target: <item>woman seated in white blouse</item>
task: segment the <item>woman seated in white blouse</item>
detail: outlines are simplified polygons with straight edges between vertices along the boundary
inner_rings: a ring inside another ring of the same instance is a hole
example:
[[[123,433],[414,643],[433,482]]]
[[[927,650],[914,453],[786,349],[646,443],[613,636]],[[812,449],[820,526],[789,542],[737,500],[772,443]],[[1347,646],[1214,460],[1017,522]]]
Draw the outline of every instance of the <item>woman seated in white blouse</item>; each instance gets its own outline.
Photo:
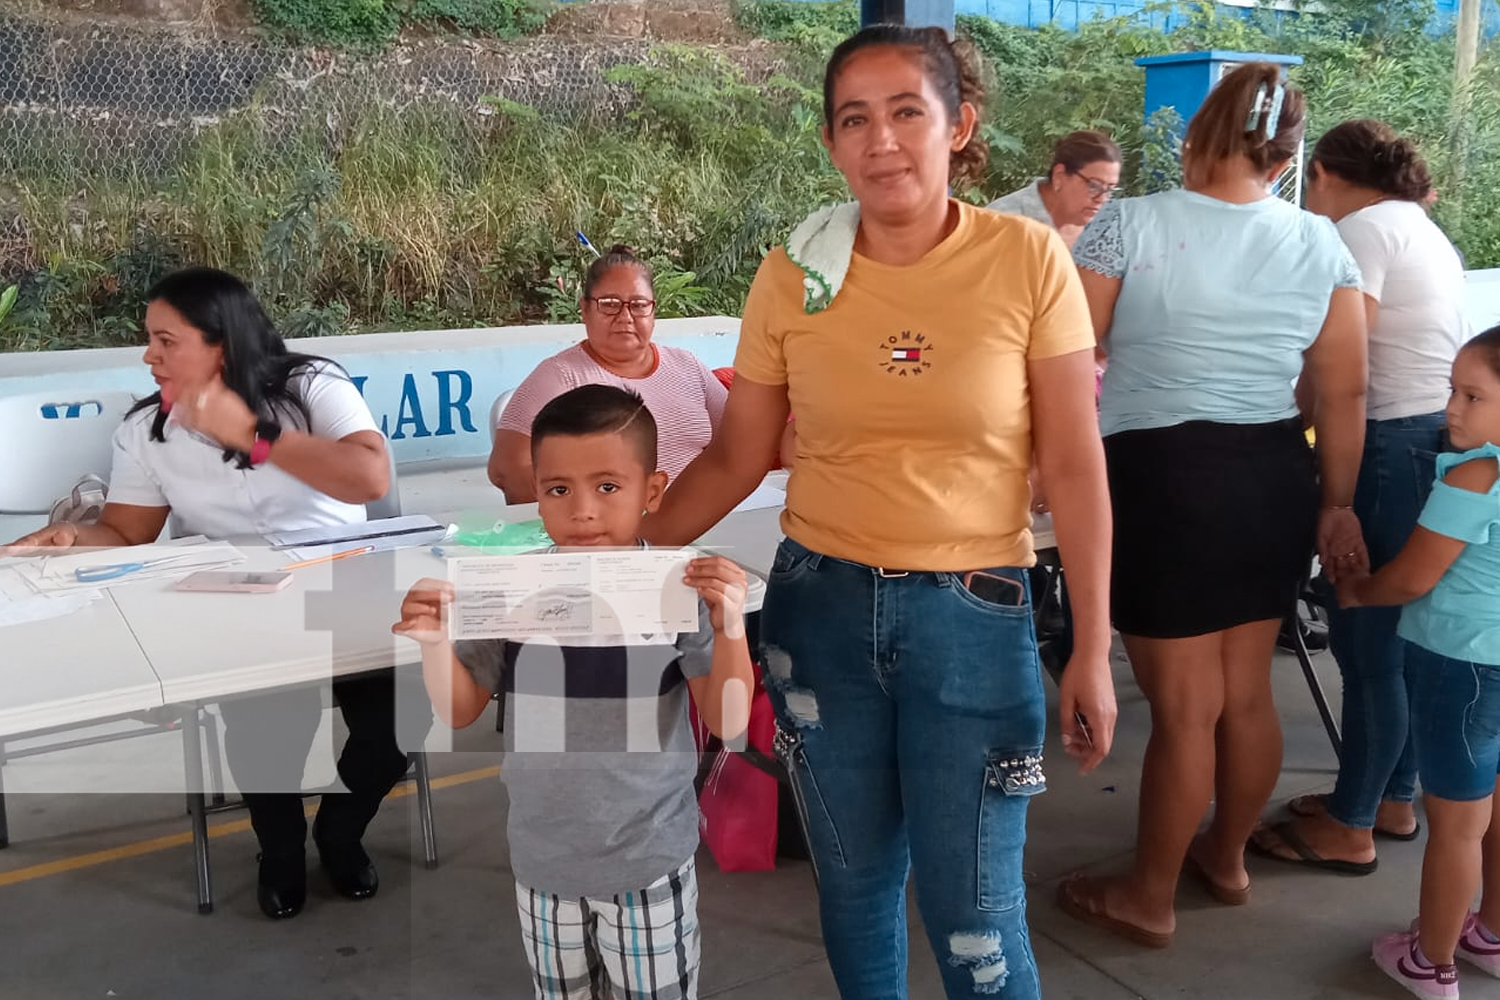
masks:
[[[239,279],[221,271],[198,267],[169,275],[149,291],[145,322],[149,342],[143,358],[160,390],[136,404],[115,434],[108,501],[96,525],[55,524],[17,540],[13,551],[48,547],[137,545],[157,540],[171,516],[180,533],[227,537],[364,521],[364,503],[381,498],[390,486],[385,441],[357,389],[335,362],[289,351],[252,293]],[[258,904],[274,920],[299,913],[306,898],[305,823],[300,791],[305,764],[322,714],[319,693],[303,689],[223,702],[227,762],[245,798],[260,845]],[[332,683],[350,733],[337,767],[346,792],[324,795],[312,832],[322,863],[339,893],[358,900],[375,894],[379,880],[360,840],[386,794],[408,767],[396,735],[394,674],[389,670]],[[403,721],[403,737],[420,742],[431,722],[430,711]],[[401,704],[427,707],[419,689]]]

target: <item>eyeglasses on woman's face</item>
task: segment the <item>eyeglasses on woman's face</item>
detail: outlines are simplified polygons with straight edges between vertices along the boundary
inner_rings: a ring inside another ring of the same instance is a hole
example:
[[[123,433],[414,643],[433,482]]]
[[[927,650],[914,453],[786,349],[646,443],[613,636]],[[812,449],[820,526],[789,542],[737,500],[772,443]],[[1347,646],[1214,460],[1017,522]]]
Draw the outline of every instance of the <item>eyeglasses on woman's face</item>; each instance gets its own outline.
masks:
[[[602,314],[612,317],[620,314],[622,310],[628,308],[632,316],[639,318],[651,317],[654,313],[656,305],[655,299],[640,298],[623,299],[615,296],[587,297]]]
[[[1113,183],[1090,177],[1079,171],[1072,173],[1085,183],[1090,199],[1097,201],[1107,200],[1117,194],[1120,190],[1119,186]]]

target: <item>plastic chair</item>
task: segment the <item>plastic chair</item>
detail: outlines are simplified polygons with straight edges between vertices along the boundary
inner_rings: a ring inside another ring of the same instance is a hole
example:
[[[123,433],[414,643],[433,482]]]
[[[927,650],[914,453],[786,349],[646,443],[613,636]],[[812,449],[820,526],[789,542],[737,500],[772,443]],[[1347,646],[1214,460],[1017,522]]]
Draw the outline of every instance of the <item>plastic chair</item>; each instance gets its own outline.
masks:
[[[1325,694],[1312,661],[1312,653],[1306,642],[1302,609],[1304,605],[1312,612],[1319,607],[1326,608],[1328,601],[1335,600],[1332,594],[1320,592],[1319,581],[1313,577],[1311,567],[1309,573],[1298,584],[1296,601],[1284,621],[1282,631],[1291,639],[1292,651],[1297,659],[1312,698],[1337,759],[1342,760],[1342,740],[1339,725]]]
[[[197,745],[197,733],[185,732],[184,751],[190,789],[188,794],[198,883],[198,908],[201,915],[211,913],[213,906],[206,817],[208,812],[216,812],[243,807],[243,801],[207,806],[202,791],[192,791],[194,787],[201,787],[201,752]],[[416,783],[420,827],[423,839],[425,866],[430,869],[436,868],[439,862],[435,837],[435,822],[432,805],[429,766],[425,750],[415,750],[408,754],[411,762],[410,778]],[[366,504],[366,518],[373,519],[400,516],[402,511],[398,475],[391,450],[387,444],[386,453],[390,474],[388,490],[384,497]],[[315,791],[304,794],[321,794]]]
[[[436,868],[439,862],[435,837],[435,823],[432,805],[430,778],[426,751],[418,749],[408,754],[412,764],[412,777],[416,784],[420,826],[423,838],[425,866],[430,869]],[[389,471],[388,490],[384,497],[366,504],[366,515],[369,520],[402,516],[402,507],[398,473],[392,449],[387,443],[385,449]]]
[[[409,754],[413,762],[413,777],[416,783],[427,868],[434,868],[438,865],[431,800],[431,791],[425,750],[417,750]],[[366,517],[371,520],[384,518],[399,517],[403,514],[398,472],[392,449],[387,443],[386,450],[389,478],[388,490],[384,497],[366,504]]]
[[[112,436],[136,398],[128,391],[67,389],[0,398],[0,424],[8,444],[0,452],[0,513],[48,513],[59,498],[67,495],[80,478],[91,473],[107,480],[112,464]]]
[[[515,390],[505,390],[497,396],[491,407],[489,415],[489,425],[492,438],[493,433],[499,426],[500,419],[506,406],[513,395]]]
[[[392,449],[387,445],[385,450],[387,459],[389,480],[388,490],[384,496],[365,505],[367,519],[374,520],[401,516],[402,510],[397,470]]]
[[[0,398],[0,425],[11,440],[8,448],[0,451],[0,513],[51,513],[59,498],[66,497],[85,476],[93,476],[105,482],[111,471],[114,432],[136,399],[130,392],[68,389]],[[179,730],[185,721],[180,713],[157,711],[131,716],[144,727],[123,732],[65,740],[9,752],[0,740],[0,770],[7,761]],[[221,769],[217,751],[217,727],[213,716],[200,710],[191,724],[204,728],[213,748],[209,754],[209,770],[217,777]],[[9,845],[4,786],[0,784],[0,849]]]

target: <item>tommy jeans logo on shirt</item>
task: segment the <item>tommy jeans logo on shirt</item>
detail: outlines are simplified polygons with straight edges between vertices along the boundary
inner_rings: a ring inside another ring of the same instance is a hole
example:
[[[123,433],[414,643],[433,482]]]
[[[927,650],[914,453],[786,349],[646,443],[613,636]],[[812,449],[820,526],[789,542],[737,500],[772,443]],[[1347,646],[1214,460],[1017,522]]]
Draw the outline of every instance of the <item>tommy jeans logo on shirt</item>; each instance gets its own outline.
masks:
[[[931,356],[934,350],[933,345],[924,334],[916,333],[908,330],[888,337],[879,346],[879,364],[888,374],[904,377],[921,374],[932,367]]]

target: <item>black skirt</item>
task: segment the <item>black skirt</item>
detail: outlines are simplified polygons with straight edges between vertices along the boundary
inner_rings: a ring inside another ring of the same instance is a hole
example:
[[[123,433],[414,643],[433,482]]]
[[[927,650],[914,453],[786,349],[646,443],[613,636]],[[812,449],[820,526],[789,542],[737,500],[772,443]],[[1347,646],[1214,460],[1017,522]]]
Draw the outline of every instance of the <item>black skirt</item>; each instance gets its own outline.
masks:
[[[1299,581],[1308,568],[1315,542],[1318,502],[1317,471],[1299,419],[1264,424],[1235,425],[1196,421],[1165,428],[1120,432],[1104,439],[1114,521],[1111,608],[1114,625],[1122,634],[1151,638],[1183,638],[1216,632],[1253,621],[1282,618],[1293,606]]]

